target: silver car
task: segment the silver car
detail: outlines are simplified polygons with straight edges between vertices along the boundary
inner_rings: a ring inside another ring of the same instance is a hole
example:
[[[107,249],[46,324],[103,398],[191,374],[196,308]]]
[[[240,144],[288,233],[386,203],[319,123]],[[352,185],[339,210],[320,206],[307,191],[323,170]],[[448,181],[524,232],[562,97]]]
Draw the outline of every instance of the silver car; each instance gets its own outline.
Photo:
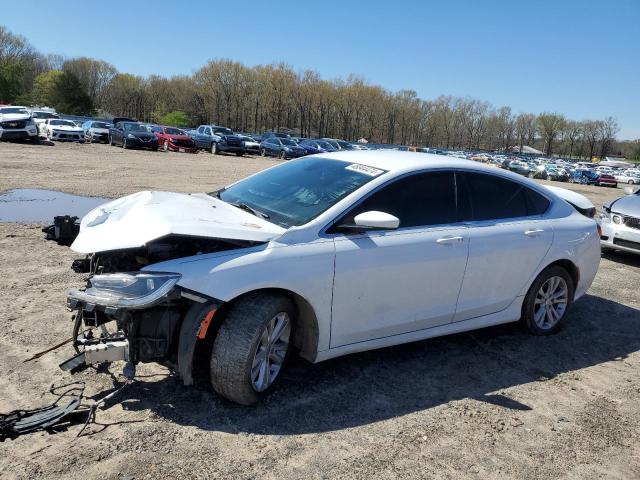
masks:
[[[603,210],[600,216],[601,234],[601,246],[603,250],[608,249],[614,249],[633,253],[640,254],[640,189],[635,191],[630,187],[625,187],[629,194],[603,206]]]

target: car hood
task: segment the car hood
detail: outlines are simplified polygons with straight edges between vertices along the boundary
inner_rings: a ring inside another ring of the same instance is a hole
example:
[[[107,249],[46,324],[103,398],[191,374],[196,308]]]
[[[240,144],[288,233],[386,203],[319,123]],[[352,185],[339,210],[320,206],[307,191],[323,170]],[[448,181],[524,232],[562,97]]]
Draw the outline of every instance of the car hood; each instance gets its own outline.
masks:
[[[185,135],[171,135],[169,137],[171,141],[190,141],[193,139],[189,136]]]
[[[627,216],[631,216],[633,217],[640,218],[640,195],[635,194],[625,196],[613,201],[610,206],[611,211]]]
[[[15,121],[23,121],[28,120],[30,119],[30,115],[26,114],[0,114],[0,122]]]
[[[134,136],[142,139],[145,138],[157,138],[155,134],[148,132],[123,131],[123,136],[129,135],[130,134]]]
[[[70,249],[82,254],[140,247],[151,241],[170,234],[174,234],[235,240],[266,242],[284,233],[285,229],[206,194],[184,194],[154,191],[143,191],[104,204],[89,212],[81,221],[79,233]]]

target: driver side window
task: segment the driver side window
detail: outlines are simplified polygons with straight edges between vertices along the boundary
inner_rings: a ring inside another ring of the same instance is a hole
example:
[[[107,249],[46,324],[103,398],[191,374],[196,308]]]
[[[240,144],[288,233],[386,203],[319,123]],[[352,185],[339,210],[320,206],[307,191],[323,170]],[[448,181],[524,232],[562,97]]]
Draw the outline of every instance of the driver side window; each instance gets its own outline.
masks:
[[[335,225],[353,224],[355,216],[368,211],[380,211],[396,216],[400,221],[399,228],[449,224],[457,222],[456,196],[454,172],[437,172],[416,174],[402,178],[374,193],[353,209]]]

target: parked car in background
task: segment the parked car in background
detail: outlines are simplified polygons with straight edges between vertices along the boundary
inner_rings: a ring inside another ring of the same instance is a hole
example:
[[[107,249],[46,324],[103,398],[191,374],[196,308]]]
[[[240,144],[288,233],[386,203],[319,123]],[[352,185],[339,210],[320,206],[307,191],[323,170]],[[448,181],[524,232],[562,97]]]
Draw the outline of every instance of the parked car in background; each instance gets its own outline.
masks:
[[[640,184],[640,175],[628,170],[623,172],[615,174],[614,176],[617,182],[632,185],[636,184]]]
[[[236,135],[230,128],[213,125],[200,125],[196,131],[191,133],[193,139],[198,148],[207,150],[214,154],[225,152],[234,153],[240,157],[246,152],[243,143],[243,139],[241,135]]]
[[[604,249],[615,249],[633,253],[640,254],[640,189],[604,205],[600,218],[600,223],[602,232],[601,237],[601,247]]]
[[[109,141],[110,145],[121,145],[124,149],[133,148],[142,148],[149,149],[154,151],[158,151],[158,140],[155,134],[150,132],[141,124],[137,122],[125,121],[116,121],[109,131]]]
[[[89,142],[108,143],[109,141],[109,130],[111,126],[109,123],[101,121],[95,121],[91,120],[83,123],[82,127],[85,135],[85,140]]]
[[[47,119],[55,119],[60,118],[56,112],[47,110],[41,110],[31,109],[31,117],[36,125],[38,129],[38,134],[44,137],[45,135],[44,127]]]
[[[258,155],[260,152],[260,141],[252,136],[245,134],[235,134],[242,139],[244,149],[245,153],[254,155]]]
[[[171,151],[185,153],[197,153],[198,149],[191,136],[187,135],[184,131],[175,127],[161,126],[152,126],[150,128],[152,133],[156,135],[159,147],[166,151]]]
[[[569,180],[570,176],[568,172],[564,168],[560,168],[556,166],[552,165],[547,165],[546,170],[548,175],[548,179],[550,180],[562,182],[566,182]]]
[[[304,148],[298,145],[292,140],[288,138],[270,137],[263,140],[260,144],[260,152],[261,156],[274,156],[283,159],[288,159],[300,157],[306,155],[306,152]]]
[[[354,146],[350,143],[346,141],[338,139],[324,138],[320,139],[324,141],[325,141],[332,145],[333,146],[335,150],[355,150]]]
[[[615,188],[617,187],[617,181],[613,175],[612,174],[604,173],[600,173],[597,178],[595,182],[596,187],[597,186],[603,186]]]
[[[39,140],[38,129],[30,114],[24,106],[2,106],[0,109],[0,140],[27,139],[36,142]]]
[[[520,175],[526,176],[527,177],[531,174],[531,170],[527,163],[517,160],[513,160],[508,163],[507,169]]]
[[[585,169],[576,169],[573,174],[570,180],[573,183],[577,183],[591,185],[595,185],[598,178],[599,178],[599,174],[591,170]]]
[[[336,150],[329,142],[322,140],[317,140],[307,139],[300,142],[299,146],[303,148],[308,155],[320,153],[331,152]]]
[[[85,143],[85,135],[83,129],[75,124],[73,121],[56,118],[49,118],[44,124],[44,135],[47,140],[52,141],[72,141],[81,143]]]
[[[177,357],[175,369],[186,384],[194,383],[194,372],[205,366],[213,389],[224,398],[247,406],[262,400],[282,377],[288,355],[295,353],[314,363],[353,353],[518,321],[534,336],[558,333],[574,304],[592,284],[601,259],[596,221],[579,213],[558,194],[528,179],[477,163],[421,154],[380,151],[376,152],[333,152],[291,161],[263,171],[210,194],[183,194],[164,192],[140,192],[99,206],[84,217],[71,250],[89,257],[86,287],[67,291],[67,303],[84,323],[79,330],[109,323],[123,333],[115,343],[105,334],[115,358],[132,358],[142,362],[163,362]],[[90,265],[100,265],[102,270],[91,272]],[[81,357],[80,362],[92,363],[90,357]]]

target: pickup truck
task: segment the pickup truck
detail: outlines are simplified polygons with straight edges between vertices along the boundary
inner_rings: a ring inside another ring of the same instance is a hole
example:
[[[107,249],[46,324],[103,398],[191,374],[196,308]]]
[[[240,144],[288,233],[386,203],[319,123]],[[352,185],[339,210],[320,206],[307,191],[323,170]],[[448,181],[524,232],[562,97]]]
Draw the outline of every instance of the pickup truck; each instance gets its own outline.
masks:
[[[234,133],[231,129],[224,127],[213,125],[201,125],[194,131],[189,132],[198,148],[210,151],[213,154],[228,152],[234,153],[239,156],[245,155],[246,151],[243,137]]]

